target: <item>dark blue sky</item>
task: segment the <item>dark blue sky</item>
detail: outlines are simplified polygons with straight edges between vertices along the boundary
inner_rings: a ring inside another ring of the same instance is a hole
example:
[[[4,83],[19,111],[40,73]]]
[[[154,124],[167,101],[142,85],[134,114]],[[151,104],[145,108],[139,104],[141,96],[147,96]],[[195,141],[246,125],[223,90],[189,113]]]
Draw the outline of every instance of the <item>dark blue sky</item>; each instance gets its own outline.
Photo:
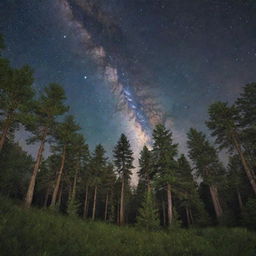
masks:
[[[91,148],[101,142],[111,154],[114,145],[122,132],[126,133],[131,141],[133,148],[138,152],[143,144],[147,142],[153,126],[158,122],[162,122],[172,129],[175,137],[184,150],[186,132],[191,126],[205,131],[204,122],[207,118],[207,106],[217,100],[232,101],[237,97],[245,84],[256,80],[256,1],[224,0],[111,0],[106,1],[100,0],[2,0],[0,4],[0,32],[4,35],[7,47],[5,53],[14,66],[31,65],[35,71],[35,87],[39,90],[49,82],[58,82],[64,86],[72,112],[76,117]]]

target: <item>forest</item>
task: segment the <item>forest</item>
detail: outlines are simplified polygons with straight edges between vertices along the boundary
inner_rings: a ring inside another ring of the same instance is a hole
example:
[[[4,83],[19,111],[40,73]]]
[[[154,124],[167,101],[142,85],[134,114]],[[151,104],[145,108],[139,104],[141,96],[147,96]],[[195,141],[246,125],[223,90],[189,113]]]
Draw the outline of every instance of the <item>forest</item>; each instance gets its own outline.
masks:
[[[161,124],[155,126],[152,135],[152,145],[144,146],[140,154],[138,172],[138,183],[136,187],[131,185],[131,180],[134,169],[134,157],[128,137],[122,133],[113,150],[111,159],[106,156],[107,152],[100,143],[91,152],[74,116],[69,113],[65,92],[61,85],[49,82],[40,93],[35,93],[33,69],[26,65],[19,68],[12,67],[8,60],[2,56],[0,60],[0,126],[1,130],[0,145],[0,247],[1,255],[167,255],[254,255],[256,249],[256,83],[247,84],[233,105],[226,102],[215,102],[208,106],[207,134],[192,127],[187,133],[187,154],[178,151],[178,145],[174,143],[172,131]],[[24,150],[15,139],[15,133],[25,129],[28,135],[26,143],[36,148],[35,159]],[[49,156],[44,158],[44,153],[49,144],[50,151]],[[4,50],[4,41],[1,36],[1,49]]]

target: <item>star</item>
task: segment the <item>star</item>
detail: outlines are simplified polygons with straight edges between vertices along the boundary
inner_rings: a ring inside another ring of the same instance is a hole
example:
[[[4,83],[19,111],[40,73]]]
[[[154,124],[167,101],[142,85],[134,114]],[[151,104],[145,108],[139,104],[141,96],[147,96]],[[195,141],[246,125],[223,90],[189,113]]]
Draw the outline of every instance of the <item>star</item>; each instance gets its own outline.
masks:
[[[64,39],[68,37],[66,36],[65,34],[63,37]]]
[[[85,74],[84,77],[85,81],[87,78],[87,76]]]

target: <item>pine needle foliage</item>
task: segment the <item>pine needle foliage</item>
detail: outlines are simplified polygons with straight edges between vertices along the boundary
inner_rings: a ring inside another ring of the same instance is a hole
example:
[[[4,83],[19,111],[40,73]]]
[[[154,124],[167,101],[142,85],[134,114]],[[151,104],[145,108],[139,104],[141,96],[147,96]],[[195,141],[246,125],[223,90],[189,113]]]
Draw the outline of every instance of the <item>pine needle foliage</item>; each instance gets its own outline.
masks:
[[[152,193],[148,192],[147,192],[144,200],[141,207],[138,212],[139,212],[139,215],[137,217],[137,226],[140,228],[145,228],[143,229],[154,231],[159,229],[160,222],[158,214],[158,211],[155,207]]]

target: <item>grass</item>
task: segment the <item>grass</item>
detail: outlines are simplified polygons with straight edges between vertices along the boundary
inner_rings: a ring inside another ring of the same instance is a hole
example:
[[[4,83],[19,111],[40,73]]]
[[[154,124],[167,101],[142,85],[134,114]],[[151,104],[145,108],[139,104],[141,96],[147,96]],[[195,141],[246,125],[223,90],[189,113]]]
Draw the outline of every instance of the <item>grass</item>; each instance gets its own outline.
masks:
[[[138,256],[142,255],[159,256],[165,255],[176,256],[185,256],[190,255],[201,256],[238,256],[242,255],[251,256],[256,255],[256,234],[242,228],[216,228],[194,229],[189,230],[183,229],[177,229],[166,232],[162,231],[158,232],[153,232],[139,231],[132,227],[118,227],[114,225],[98,222],[90,222],[77,218],[73,218],[66,216],[58,215],[50,211],[37,209],[25,209],[18,206],[8,199],[0,197],[0,255],[3,256],[67,256],[105,256],[109,255],[114,256]]]

